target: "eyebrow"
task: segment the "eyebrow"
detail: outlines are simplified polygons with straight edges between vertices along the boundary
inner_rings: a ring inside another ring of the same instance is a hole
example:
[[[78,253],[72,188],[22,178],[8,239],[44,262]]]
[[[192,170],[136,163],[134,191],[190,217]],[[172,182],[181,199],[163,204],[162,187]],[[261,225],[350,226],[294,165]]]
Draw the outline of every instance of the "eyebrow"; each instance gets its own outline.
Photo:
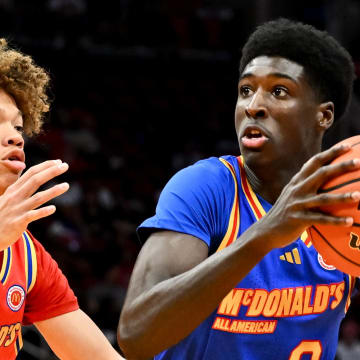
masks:
[[[12,120],[13,121],[20,117],[23,117],[23,112],[22,114],[21,110],[18,110],[17,114],[16,114]]]
[[[298,84],[298,81],[292,77],[284,73],[276,72],[275,72],[267,75],[267,76],[279,78],[284,78],[289,80],[297,84]],[[239,81],[243,80],[241,79],[255,77],[255,76],[253,73],[249,72],[247,73],[245,73],[240,76]]]
[[[23,115],[23,114],[21,110],[19,108],[17,112],[11,120],[12,122],[19,118],[20,116],[22,119]],[[4,112],[4,110],[1,106],[0,109],[0,113]]]

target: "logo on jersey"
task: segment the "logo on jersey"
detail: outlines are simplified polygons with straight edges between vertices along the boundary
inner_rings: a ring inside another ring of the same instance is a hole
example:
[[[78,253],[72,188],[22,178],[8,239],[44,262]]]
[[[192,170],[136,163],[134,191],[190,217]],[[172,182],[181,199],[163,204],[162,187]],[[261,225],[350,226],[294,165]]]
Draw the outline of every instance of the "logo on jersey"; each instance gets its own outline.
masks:
[[[323,258],[319,253],[318,256],[318,261],[321,267],[325,269],[326,270],[335,270],[336,268],[332,265],[327,264]]]
[[[298,248],[294,248],[291,252],[287,252],[279,257],[281,261],[286,261],[293,264],[301,264],[301,260]]]
[[[10,309],[15,312],[19,311],[23,304],[25,299],[25,292],[23,288],[21,286],[17,285],[13,285],[8,289],[7,296],[7,303]]]

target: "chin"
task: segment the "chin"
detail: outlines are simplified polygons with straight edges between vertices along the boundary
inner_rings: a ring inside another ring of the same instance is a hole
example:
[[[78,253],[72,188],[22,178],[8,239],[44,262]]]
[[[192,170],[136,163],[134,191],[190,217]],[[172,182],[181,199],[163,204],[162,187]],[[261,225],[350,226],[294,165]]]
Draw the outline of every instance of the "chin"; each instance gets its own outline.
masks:
[[[243,156],[246,163],[255,163],[260,165],[264,164],[268,164],[274,161],[272,154],[268,151],[263,151],[263,149],[254,149],[240,148],[241,155]]]

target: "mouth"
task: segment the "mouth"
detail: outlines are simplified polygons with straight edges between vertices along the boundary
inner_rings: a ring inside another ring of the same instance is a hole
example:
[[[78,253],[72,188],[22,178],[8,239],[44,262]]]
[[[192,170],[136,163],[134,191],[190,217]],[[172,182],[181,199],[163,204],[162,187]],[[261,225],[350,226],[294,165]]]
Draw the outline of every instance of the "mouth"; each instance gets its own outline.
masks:
[[[262,129],[256,126],[249,126],[247,127],[246,127],[241,137],[241,142],[244,147],[254,149],[260,149],[269,139],[268,137]]]
[[[259,129],[253,128],[247,128],[246,130],[245,128],[244,136],[245,136],[250,139],[253,138],[259,138],[264,135],[262,133]]]
[[[10,152],[3,158],[2,157],[2,162],[9,168],[13,171],[18,172],[24,170],[26,166],[25,163],[25,156],[23,151],[19,150],[14,150]]]
[[[17,161],[19,161],[24,162],[25,160],[24,152],[20,150],[13,150],[5,156],[2,160]]]

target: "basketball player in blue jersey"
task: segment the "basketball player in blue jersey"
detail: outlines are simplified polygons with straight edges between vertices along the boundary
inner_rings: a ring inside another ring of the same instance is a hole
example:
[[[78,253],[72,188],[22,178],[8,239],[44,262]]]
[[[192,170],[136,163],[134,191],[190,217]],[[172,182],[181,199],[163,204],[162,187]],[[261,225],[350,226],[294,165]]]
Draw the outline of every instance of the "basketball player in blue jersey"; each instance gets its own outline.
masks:
[[[235,125],[240,145],[241,157],[227,156],[202,160],[176,174],[165,187],[160,197],[155,215],[141,224],[137,232],[144,243],[133,272],[118,328],[118,341],[128,359],[145,359],[282,360],[329,360],[335,357],[339,326],[349,306],[355,279],[334,268],[316,252],[305,230],[313,224],[327,224],[350,227],[354,220],[350,217],[334,217],[317,211],[320,205],[357,202],[360,198],[360,192],[340,194],[317,194],[321,185],[333,177],[360,168],[359,158],[329,166],[331,161],[349,150],[348,146],[336,146],[321,153],[322,138],[326,130],[343,115],[349,103],[354,77],[353,63],[347,51],[332,37],[307,25],[280,19],[259,26],[245,44],[241,60],[237,102],[235,112]]]

